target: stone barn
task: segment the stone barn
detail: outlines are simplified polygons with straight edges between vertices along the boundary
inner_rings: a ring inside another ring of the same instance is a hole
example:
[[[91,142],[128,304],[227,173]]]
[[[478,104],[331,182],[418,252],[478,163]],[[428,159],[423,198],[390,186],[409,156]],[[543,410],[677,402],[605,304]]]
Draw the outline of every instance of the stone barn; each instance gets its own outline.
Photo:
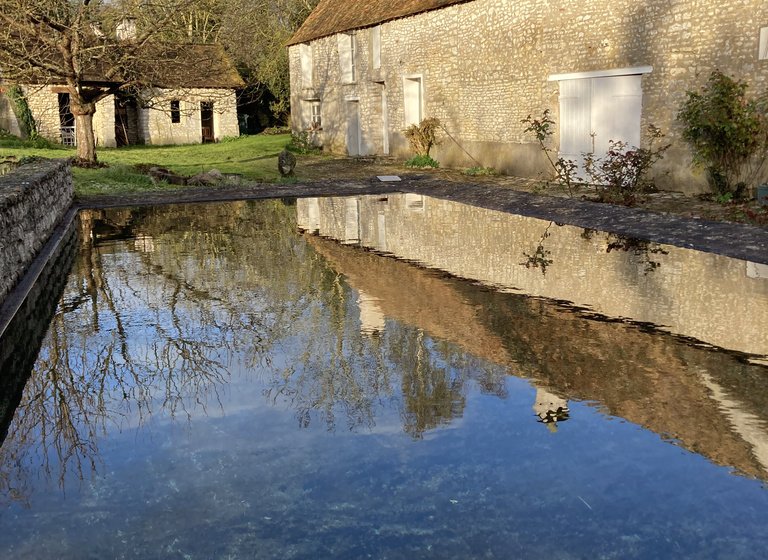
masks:
[[[411,155],[402,130],[426,117],[438,117],[449,133],[432,154],[445,166],[475,166],[475,160],[510,174],[535,177],[548,171],[548,164],[521,120],[549,109],[557,125],[553,147],[564,156],[579,159],[582,152],[604,153],[610,140],[621,140],[636,146],[645,146],[644,132],[651,123],[661,129],[672,146],[655,170],[659,187],[694,192],[706,189],[705,173],[690,169],[691,154],[683,141],[676,115],[689,90],[700,88],[715,68],[748,83],[753,94],[768,87],[768,4],[762,0],[719,2],[715,0],[678,0],[549,2],[544,0],[322,0],[289,43],[293,131],[305,131],[327,150],[353,155],[384,154],[407,157]]]

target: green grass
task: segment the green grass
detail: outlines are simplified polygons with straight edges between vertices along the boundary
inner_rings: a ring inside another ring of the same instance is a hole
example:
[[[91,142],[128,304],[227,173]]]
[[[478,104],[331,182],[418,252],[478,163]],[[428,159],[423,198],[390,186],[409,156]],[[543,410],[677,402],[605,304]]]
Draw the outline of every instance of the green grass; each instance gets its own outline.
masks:
[[[214,144],[200,144],[176,146],[133,146],[116,149],[112,148],[97,148],[98,159],[109,167],[93,169],[73,169],[76,194],[82,195],[105,194],[116,194],[156,190],[169,187],[153,184],[147,176],[137,172],[133,167],[138,164],[156,164],[183,175],[193,175],[216,168],[223,173],[237,173],[249,180],[275,183],[279,178],[276,157],[290,139],[290,135],[256,135],[237,138]],[[59,147],[40,148],[12,137],[0,136],[0,160],[10,156],[18,158],[31,155],[52,158],[66,158],[75,156],[75,149]]]

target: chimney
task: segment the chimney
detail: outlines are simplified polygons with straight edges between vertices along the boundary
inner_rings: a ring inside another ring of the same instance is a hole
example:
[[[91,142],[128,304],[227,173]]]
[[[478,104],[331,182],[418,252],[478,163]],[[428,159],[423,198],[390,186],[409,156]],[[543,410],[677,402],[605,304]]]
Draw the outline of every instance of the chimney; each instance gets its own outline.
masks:
[[[132,17],[125,17],[116,25],[116,36],[119,41],[129,41],[136,38],[136,19]]]

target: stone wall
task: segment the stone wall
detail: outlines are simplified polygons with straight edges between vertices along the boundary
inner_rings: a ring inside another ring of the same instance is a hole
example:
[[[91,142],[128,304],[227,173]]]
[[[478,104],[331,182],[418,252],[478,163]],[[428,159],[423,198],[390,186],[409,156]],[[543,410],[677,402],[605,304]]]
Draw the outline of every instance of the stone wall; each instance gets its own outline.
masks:
[[[213,102],[214,122],[213,133],[216,140],[230,136],[239,136],[235,91],[228,89],[202,88],[185,90],[157,90],[145,107],[139,108],[132,137],[136,143],[160,145],[200,143],[202,139],[200,102]],[[65,90],[56,86],[24,86],[24,92],[41,136],[56,142],[61,141],[58,93]],[[115,114],[115,96],[108,96],[97,103],[93,121],[94,135],[97,147],[116,147]],[[0,94],[0,127],[17,134],[18,124],[6,96]],[[173,98],[181,100],[181,123],[172,123],[170,116],[170,102]]]
[[[62,160],[56,160],[24,165],[11,173],[0,177],[0,303],[16,284],[38,251],[47,240],[51,232],[70,206],[73,198],[73,186],[69,164]]]
[[[42,270],[39,276],[4,332],[0,329],[0,443],[4,439],[22,395],[23,390],[39,352],[41,345],[64,289],[77,252],[77,229],[72,225],[67,231],[55,251]]]
[[[52,86],[46,86],[24,85],[23,89],[28,105],[33,116],[40,135],[54,142],[61,143],[61,122],[59,112],[59,103],[58,94],[66,91],[62,87]],[[94,134],[97,146],[108,147],[115,147],[114,114],[114,98],[110,96],[97,103],[93,121]]]
[[[139,110],[139,127],[140,135],[147,144],[162,145],[198,143],[202,142],[201,102],[213,103],[213,136],[217,141],[225,137],[239,137],[239,128],[237,119],[236,96],[234,91],[225,89],[191,89],[182,91],[166,90],[158,90],[152,94],[152,101],[148,106]],[[180,100],[180,123],[172,123],[170,105],[172,100]]]
[[[760,0],[726,3],[710,0],[648,0],[644,2],[590,0],[553,4],[544,0],[476,0],[384,23],[381,27],[381,70],[371,68],[371,29],[356,30],[358,76],[354,84],[340,84],[337,36],[312,40],[313,82],[308,85],[301,75],[300,44],[289,48],[293,129],[306,129],[309,124],[309,100],[318,99],[322,102],[323,129],[318,140],[329,150],[343,152],[346,148],[346,101],[358,100],[364,151],[382,154],[384,122],[392,155],[410,156],[404,136],[403,79],[411,75],[423,79],[423,115],[440,118],[457,142],[446,139],[433,155],[448,166],[475,166],[464,150],[482,163],[512,174],[535,176],[548,170],[532,136],[524,132],[523,117],[548,109],[559,123],[560,84],[552,75],[606,71],[650,66],[652,70],[642,76],[642,127],[653,123],[666,133],[673,146],[657,171],[657,182],[661,187],[694,192],[704,189],[704,173],[690,169],[690,151],[681,139],[681,128],[675,117],[687,91],[701,86],[714,68],[748,82],[752,92],[768,87],[768,60],[758,59],[760,28],[768,26],[768,4]],[[382,91],[386,91],[386,112],[382,112]],[[557,148],[560,140],[556,134],[553,147]]]

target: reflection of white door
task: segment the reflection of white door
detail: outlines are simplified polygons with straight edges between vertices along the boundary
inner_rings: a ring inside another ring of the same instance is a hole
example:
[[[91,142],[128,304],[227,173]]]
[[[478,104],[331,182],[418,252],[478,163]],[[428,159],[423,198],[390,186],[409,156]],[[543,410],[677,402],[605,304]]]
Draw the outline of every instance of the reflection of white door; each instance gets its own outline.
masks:
[[[347,147],[348,155],[353,156],[357,156],[361,155],[361,141],[360,120],[359,101],[347,101]]]
[[[403,79],[404,107],[404,114],[405,126],[407,127],[413,124],[419,124],[422,119],[422,107],[423,103],[422,82],[421,77],[407,77]]]
[[[560,80],[560,156],[576,161],[580,166],[583,162],[583,154],[593,151],[599,157],[607,152],[610,140],[626,142],[630,146],[640,146],[642,92],[640,74]]]

